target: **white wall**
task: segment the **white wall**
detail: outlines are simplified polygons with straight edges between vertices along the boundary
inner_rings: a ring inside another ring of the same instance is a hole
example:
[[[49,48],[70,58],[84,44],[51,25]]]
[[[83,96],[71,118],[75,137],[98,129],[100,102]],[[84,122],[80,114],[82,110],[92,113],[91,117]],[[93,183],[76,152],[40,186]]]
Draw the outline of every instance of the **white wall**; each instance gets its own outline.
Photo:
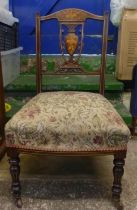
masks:
[[[2,7],[9,10],[9,0],[0,0],[0,7]]]

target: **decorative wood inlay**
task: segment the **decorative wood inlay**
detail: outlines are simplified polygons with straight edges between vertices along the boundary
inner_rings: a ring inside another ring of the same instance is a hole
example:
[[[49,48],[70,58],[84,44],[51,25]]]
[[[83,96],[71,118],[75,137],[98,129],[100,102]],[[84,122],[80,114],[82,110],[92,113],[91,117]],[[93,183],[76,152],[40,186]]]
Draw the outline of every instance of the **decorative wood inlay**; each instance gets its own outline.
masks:
[[[73,58],[72,58],[78,46],[78,36],[74,33],[69,33],[65,38],[66,49],[68,53],[70,56],[70,60],[71,62],[71,57],[73,62]]]
[[[41,93],[42,83],[42,76],[43,74],[48,75],[63,75],[67,74],[76,75],[82,74],[80,75],[99,75],[100,77],[100,85],[99,90],[100,94],[104,95],[105,83],[105,79],[104,75],[106,66],[107,40],[108,40],[108,23],[109,17],[108,12],[104,13],[104,15],[102,16],[96,15],[92,13],[80,9],[70,8],[68,9],[64,9],[46,16],[41,16],[37,13],[36,20],[36,47],[37,69],[37,93]],[[90,19],[102,21],[103,28],[102,39],[102,43],[101,64],[99,68],[94,72],[90,71],[86,71],[83,67],[79,65],[79,60],[81,56],[84,44],[83,42],[84,40],[84,26],[86,19]],[[51,72],[47,69],[43,69],[42,65],[41,46],[41,21],[50,20],[52,19],[56,19],[58,20],[60,29],[59,30],[59,44],[63,60],[65,60],[60,64],[61,63],[54,64],[57,68]],[[69,54],[69,58],[64,55],[68,53]],[[74,54],[76,54],[79,56],[74,57]],[[65,26],[68,30],[62,28]],[[80,31],[79,27],[81,27]],[[78,29],[79,31],[76,30]]]
[[[54,13],[50,15],[44,16],[41,17],[41,20],[45,20],[52,19],[56,18],[57,19],[61,22],[67,21],[71,22],[69,21],[75,21],[73,22],[78,21],[83,22],[87,19],[90,18],[99,19],[97,20],[102,20],[105,18],[102,16],[95,15],[86,11],[78,9],[72,8],[68,8],[70,9],[65,9],[58,12]]]

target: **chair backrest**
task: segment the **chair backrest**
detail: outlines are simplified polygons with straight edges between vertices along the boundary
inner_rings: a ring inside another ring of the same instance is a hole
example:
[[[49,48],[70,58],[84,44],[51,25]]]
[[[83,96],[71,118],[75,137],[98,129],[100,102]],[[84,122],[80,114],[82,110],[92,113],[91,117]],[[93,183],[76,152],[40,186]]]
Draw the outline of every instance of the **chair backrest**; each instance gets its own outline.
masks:
[[[72,8],[68,8],[70,9],[65,9],[46,16],[40,16],[38,13],[36,16],[36,56],[37,70],[36,77],[37,89],[37,93],[41,92],[42,82],[42,74],[51,75],[55,74],[59,75],[64,74],[74,75],[78,74],[89,75],[99,75],[100,77],[100,86],[99,90],[100,94],[104,95],[104,91],[105,81],[104,76],[106,65],[106,54],[107,50],[108,32],[108,21],[109,17],[108,12],[104,12],[104,16],[99,16],[88,12],[83,10]],[[100,68],[93,72],[88,72],[83,69],[79,64],[79,62],[78,62],[82,52],[84,36],[84,29],[85,23],[87,19],[91,19],[101,21],[103,22],[102,44],[101,55],[101,63]],[[53,73],[49,72],[42,69],[41,43],[41,22],[56,19],[59,23],[59,40],[60,48],[62,55],[64,58],[64,63],[60,65],[58,65],[58,67]],[[80,27],[80,35],[78,36],[76,31],[78,26]],[[67,27],[67,32],[64,36],[64,31],[63,27]],[[74,58],[74,53],[75,55],[77,51],[78,53],[78,59]],[[65,54],[65,52],[69,55],[66,59]]]

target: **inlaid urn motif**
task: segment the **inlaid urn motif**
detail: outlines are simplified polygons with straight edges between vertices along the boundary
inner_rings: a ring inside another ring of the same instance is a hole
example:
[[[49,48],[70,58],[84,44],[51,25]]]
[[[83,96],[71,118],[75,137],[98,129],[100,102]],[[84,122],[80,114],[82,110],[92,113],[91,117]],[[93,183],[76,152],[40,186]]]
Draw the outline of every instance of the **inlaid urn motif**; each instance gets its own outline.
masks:
[[[73,56],[77,49],[78,45],[78,36],[74,33],[68,33],[70,34],[66,35],[65,40],[66,49],[68,53],[70,56],[70,60],[73,60]]]
[[[71,21],[73,22],[64,22],[61,24],[60,25],[60,47],[63,59],[64,59],[63,63],[60,66],[60,71],[65,72],[71,73],[83,71],[79,63],[79,61],[81,54],[83,46],[84,28],[84,24],[82,23]],[[67,57],[66,55],[67,53]]]

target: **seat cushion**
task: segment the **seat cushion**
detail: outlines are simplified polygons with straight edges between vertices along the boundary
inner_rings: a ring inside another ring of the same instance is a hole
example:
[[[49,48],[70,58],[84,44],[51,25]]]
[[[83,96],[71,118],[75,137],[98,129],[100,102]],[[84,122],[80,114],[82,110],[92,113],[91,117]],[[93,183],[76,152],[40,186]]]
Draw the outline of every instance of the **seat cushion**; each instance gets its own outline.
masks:
[[[13,117],[6,125],[5,129],[6,135],[6,142],[7,146],[12,147],[19,147],[44,150],[51,151],[90,151],[100,149],[104,149],[117,148],[123,146],[124,148],[127,144],[130,134],[128,127],[125,124],[122,119],[112,105],[106,98],[99,94],[84,92],[63,91],[59,92],[53,92],[41,93],[33,98],[17,113]]]

